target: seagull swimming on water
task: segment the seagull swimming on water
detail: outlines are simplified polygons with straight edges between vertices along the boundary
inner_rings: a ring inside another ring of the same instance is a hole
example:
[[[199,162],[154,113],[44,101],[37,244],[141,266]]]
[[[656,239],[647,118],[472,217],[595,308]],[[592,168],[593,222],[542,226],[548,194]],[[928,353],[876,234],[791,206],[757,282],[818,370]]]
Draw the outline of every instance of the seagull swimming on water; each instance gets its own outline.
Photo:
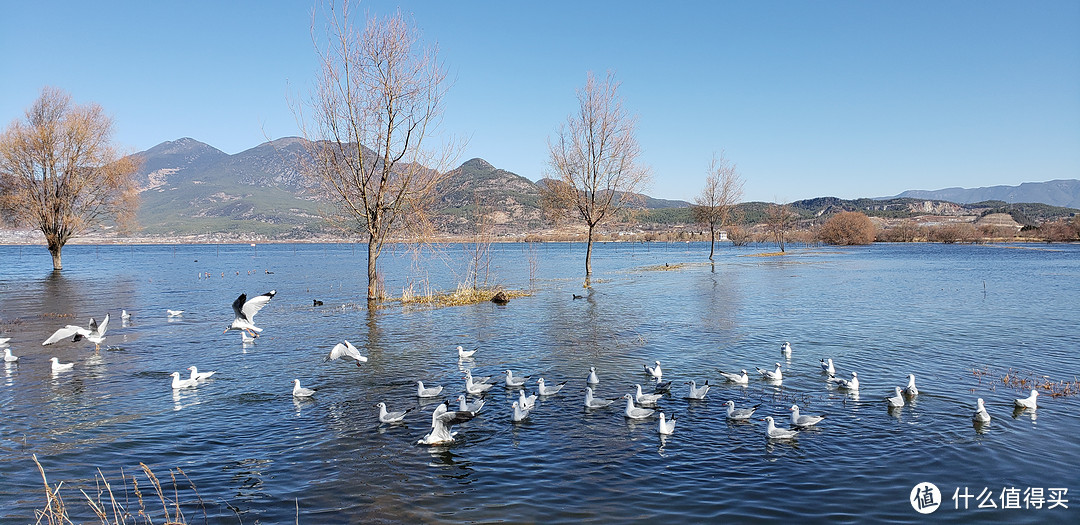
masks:
[[[511,370],[507,370],[503,373],[506,375],[505,381],[505,385],[510,388],[523,387],[530,376],[520,377],[514,377]]]
[[[520,422],[529,417],[530,409],[522,407],[518,401],[514,401],[512,404],[513,413],[512,414],[512,422]]]
[[[465,389],[467,393],[475,395],[483,393],[491,389],[495,385],[479,383],[474,383],[473,378],[470,371],[466,371],[464,376],[465,380]]]
[[[457,346],[457,352],[459,359],[471,358],[478,351],[478,347],[468,351],[464,350],[462,346]]]
[[[1028,398],[1018,398],[1014,400],[1014,406],[1020,408],[1032,409],[1033,410],[1037,408],[1036,402],[1039,392],[1036,390],[1032,390]]]
[[[178,389],[193,388],[197,386],[197,380],[189,378],[190,379],[181,379],[179,371],[171,373],[172,379],[171,385],[174,390]]]
[[[838,387],[853,391],[859,391],[859,382],[857,372],[852,372],[851,374],[852,378],[850,380],[841,378],[838,378],[830,376],[827,381],[836,383]]]
[[[275,296],[277,290],[271,290],[270,292],[254,297],[249,300],[245,294],[240,294],[232,305],[235,317],[231,324],[222,332],[225,333],[231,330],[237,330],[245,332],[253,336],[263,329],[254,325],[253,320],[254,316]]]
[[[481,410],[485,403],[484,399],[481,398],[469,403],[466,398],[465,393],[458,396],[457,400],[459,404],[458,410],[477,413]]]
[[[174,318],[181,317],[185,311],[183,310],[174,310],[168,309],[166,310],[167,314],[167,317],[172,318]]]
[[[603,408],[612,404],[616,400],[612,399],[598,399],[594,397],[594,393],[592,387],[586,387],[584,404],[586,408],[593,409]]]
[[[789,342],[786,342],[781,345],[781,352],[787,357],[791,357],[792,348]]]
[[[130,321],[131,317],[131,315],[125,310],[127,309],[122,309],[121,316],[122,321],[127,322],[125,321]]]
[[[467,421],[475,417],[475,413],[459,411],[449,411],[448,404],[444,402],[435,409],[432,414],[432,426],[431,431],[417,442],[418,445],[434,445],[445,444],[453,442],[457,432],[450,432],[453,426]]]
[[[549,387],[545,385],[545,381],[542,377],[538,379],[538,391],[539,395],[546,396],[555,395],[564,387],[567,382],[565,381],[561,382],[554,386]]]
[[[685,399],[704,400],[710,388],[710,386],[707,380],[703,386],[697,388],[695,380],[691,380],[684,383],[688,385],[688,392]]]
[[[658,433],[664,435],[670,435],[674,432],[676,424],[676,417],[673,415],[670,420],[667,420],[663,411],[659,412]]]
[[[831,376],[831,375],[835,375],[836,370],[834,366],[832,358],[826,359],[820,359],[820,365],[823,371]]]
[[[908,396],[915,396],[919,394],[919,392],[915,385],[915,378],[914,374],[908,374],[908,382],[907,386],[903,389],[903,393]]]
[[[746,408],[736,409],[734,401],[729,400],[725,403],[727,407],[727,419],[744,421],[750,419],[755,411],[762,405],[760,404],[755,405],[750,408]]]
[[[59,329],[42,343],[43,346],[51,344],[72,336],[72,341],[75,342],[85,339],[95,344],[95,349],[100,349],[100,344],[104,341],[106,332],[109,322],[109,316],[107,313],[100,325],[92,317],[88,328],[84,328],[74,325],[68,325],[63,328]]]
[[[653,377],[656,381],[660,381],[662,378],[662,370],[659,361],[655,361],[655,366],[651,367],[647,365],[642,365],[646,373]]]
[[[628,393],[623,396],[627,401],[625,412],[626,417],[633,419],[643,419],[652,415],[656,410],[645,408],[635,407],[633,395]]]
[[[466,369],[465,374],[472,377],[472,381],[477,384],[487,384],[491,381],[491,376],[477,376],[473,375],[471,369]]]
[[[198,381],[199,380],[205,380],[207,379],[216,373],[216,371],[203,372],[199,372],[196,366],[191,366],[187,368],[191,373],[189,379]]]
[[[415,407],[410,408],[403,411],[395,411],[391,412],[387,410],[386,404],[384,402],[380,402],[375,405],[375,407],[379,408],[379,412],[378,416],[380,423],[391,424],[401,423],[408,412],[412,411]]]
[[[356,347],[346,340],[342,343],[339,343],[334,346],[328,355],[324,358],[324,362],[341,358],[350,358],[356,360],[356,366],[359,367],[362,362],[367,362],[368,358],[361,355],[359,351]]]
[[[779,428],[775,426],[773,418],[770,416],[766,416],[762,421],[767,421],[766,434],[767,439],[786,440],[793,439],[797,436],[798,432],[797,430],[791,430]]]
[[[13,355],[10,348],[4,347],[4,362],[10,363],[12,362],[16,362],[19,358]]]
[[[781,371],[781,367],[780,363],[775,363],[775,371],[770,371],[759,368],[755,368],[762,376],[764,380],[771,381],[782,381],[783,376]]]
[[[972,417],[973,421],[982,423],[989,422],[991,418],[985,408],[984,402],[982,398],[977,398],[977,407]]]
[[[640,385],[641,384],[635,384],[636,392],[634,398],[637,404],[645,406],[655,406],[658,401],[663,397],[663,394],[644,394]]]
[[[294,386],[292,392],[293,397],[312,397],[316,391],[312,389],[301,387],[299,379],[294,379]]]
[[[443,389],[443,386],[425,387],[422,381],[417,381],[417,396],[421,398],[431,398],[438,397],[441,393]]]
[[[905,403],[901,387],[895,387],[895,395],[891,397],[887,397],[886,400],[890,408],[903,407]]]
[[[587,381],[586,381],[588,385],[595,385],[599,383],[598,377],[596,373],[595,367],[590,367],[590,371],[587,377]]]
[[[523,408],[527,409],[531,409],[533,408],[538,397],[538,395],[534,394],[526,396],[524,389],[519,391],[519,397],[518,401]]]
[[[790,409],[791,413],[791,425],[798,427],[807,427],[812,426],[823,420],[827,416],[820,416],[802,415],[797,404],[793,404]]]
[[[59,363],[58,357],[51,357],[51,369],[53,373],[68,371],[73,369],[74,363]]]
[[[718,370],[718,371],[727,381],[732,382],[738,384],[748,384],[749,379],[746,370],[742,369],[740,374],[730,373]]]

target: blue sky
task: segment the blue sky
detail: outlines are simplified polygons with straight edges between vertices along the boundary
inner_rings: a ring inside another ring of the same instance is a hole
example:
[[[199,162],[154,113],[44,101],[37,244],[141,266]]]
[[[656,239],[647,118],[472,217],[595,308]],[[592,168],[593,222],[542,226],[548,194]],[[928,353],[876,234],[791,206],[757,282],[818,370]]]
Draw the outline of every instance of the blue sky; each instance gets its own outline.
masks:
[[[436,43],[453,80],[441,132],[469,139],[459,162],[478,157],[535,181],[547,174],[547,141],[576,105],[575,93],[588,71],[616,73],[625,105],[638,116],[638,139],[654,175],[649,195],[690,201],[701,189],[710,156],[723,150],[746,180],[744,199],[784,202],[820,196],[851,198],[893,195],[905,190],[987,186],[1080,177],[1080,2],[917,1],[905,2],[575,2],[398,2],[374,0],[360,3],[353,14],[403,12],[412,17],[428,43]],[[70,92],[76,102],[99,102],[115,119],[117,143],[131,151],[144,150],[164,141],[190,136],[231,154],[299,131],[288,100],[306,96],[317,64],[310,31],[312,2],[189,2],[6,2],[0,12],[0,126],[20,117],[46,84]]]

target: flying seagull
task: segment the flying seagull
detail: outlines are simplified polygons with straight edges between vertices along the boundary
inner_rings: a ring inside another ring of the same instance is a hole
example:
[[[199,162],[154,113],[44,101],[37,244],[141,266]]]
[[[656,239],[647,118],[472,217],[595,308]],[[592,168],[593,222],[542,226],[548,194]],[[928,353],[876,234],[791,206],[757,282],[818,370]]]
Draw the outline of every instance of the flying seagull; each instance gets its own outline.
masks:
[[[340,358],[347,357],[356,360],[356,366],[359,367],[362,362],[367,362],[368,358],[361,355],[356,347],[346,340],[342,343],[339,343],[334,346],[328,355],[324,358],[324,362]]]
[[[256,332],[260,332],[263,330],[253,324],[253,317],[276,295],[276,289],[248,300],[246,294],[242,294],[233,302],[232,307],[235,314],[235,318],[229,327],[224,330],[223,333],[233,330],[239,330],[254,336]]]
[[[100,325],[92,317],[88,329],[73,325],[68,325],[58,330],[42,343],[43,346],[51,344],[72,336],[72,341],[75,342],[85,339],[95,344],[96,349],[100,349],[100,345],[104,340],[109,321],[109,315],[107,314]]]

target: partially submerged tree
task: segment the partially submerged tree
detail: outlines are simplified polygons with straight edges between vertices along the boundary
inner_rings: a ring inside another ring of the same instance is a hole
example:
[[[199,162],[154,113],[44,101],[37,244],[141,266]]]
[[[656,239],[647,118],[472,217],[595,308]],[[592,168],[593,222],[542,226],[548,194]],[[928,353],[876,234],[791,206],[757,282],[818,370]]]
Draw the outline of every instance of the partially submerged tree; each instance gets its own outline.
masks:
[[[710,247],[709,260],[714,260],[714,251],[717,229],[731,226],[735,207],[742,195],[744,183],[737,171],[736,165],[730,162],[721,151],[718,158],[714,153],[709,166],[705,186],[700,194],[694,199],[693,214],[695,221],[708,225],[710,233]]]
[[[833,216],[824,223],[818,233],[818,239],[825,243],[835,245],[861,245],[870,244],[874,241],[876,234],[876,229],[869,217],[862,213],[853,211],[844,211]]]
[[[436,49],[421,46],[417,32],[407,24],[400,13],[384,18],[370,17],[362,32],[356,32],[349,23],[349,4],[345,1],[339,11],[332,6],[327,14],[326,45],[318,49],[322,69],[306,109],[311,112],[306,122],[301,108],[297,116],[311,145],[311,159],[304,172],[320,182],[338,206],[342,223],[350,230],[366,234],[368,242],[367,277],[369,302],[380,296],[377,260],[385,243],[395,235],[407,233],[414,237],[429,227],[428,211],[436,196],[436,185],[443,179],[454,148],[448,144],[428,149],[429,140],[441,117],[447,85],[445,69],[437,59]]]
[[[776,243],[781,251],[785,253],[785,237],[787,232],[791,227],[796,219],[788,204],[770,204],[766,212],[766,230]]]
[[[112,142],[112,120],[98,104],[73,105],[67,92],[47,86],[25,114],[25,119],[12,122],[0,136],[0,212],[7,221],[19,225],[30,225],[42,232],[52,257],[54,270],[62,269],[61,250],[70,239],[109,221],[122,228],[133,224],[137,203],[137,190],[132,176],[138,167],[131,158],[121,156]]]
[[[549,163],[557,178],[545,187],[546,198],[557,207],[571,210],[587,225],[588,235],[585,267],[586,273],[585,284],[587,287],[592,273],[591,260],[592,248],[596,226],[611,218],[620,210],[635,204],[641,197],[639,192],[649,180],[649,169],[638,162],[641,151],[635,136],[636,121],[623,107],[617,92],[619,85],[612,72],[603,80],[599,80],[589,71],[584,87],[577,92],[579,107],[560,128],[554,141],[549,140]]]

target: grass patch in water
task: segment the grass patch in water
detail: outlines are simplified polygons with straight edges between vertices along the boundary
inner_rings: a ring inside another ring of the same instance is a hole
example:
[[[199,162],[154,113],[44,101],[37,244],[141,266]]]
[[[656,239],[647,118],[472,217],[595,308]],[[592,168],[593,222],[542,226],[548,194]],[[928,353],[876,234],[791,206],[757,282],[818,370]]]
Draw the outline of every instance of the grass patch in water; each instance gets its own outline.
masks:
[[[531,292],[519,290],[506,290],[499,287],[479,287],[459,286],[454,292],[441,292],[429,291],[423,294],[414,294],[411,289],[404,290],[401,297],[390,299],[386,302],[397,302],[403,305],[413,305],[433,307],[444,307],[472,305],[490,301],[501,291],[509,299],[531,296]]]

